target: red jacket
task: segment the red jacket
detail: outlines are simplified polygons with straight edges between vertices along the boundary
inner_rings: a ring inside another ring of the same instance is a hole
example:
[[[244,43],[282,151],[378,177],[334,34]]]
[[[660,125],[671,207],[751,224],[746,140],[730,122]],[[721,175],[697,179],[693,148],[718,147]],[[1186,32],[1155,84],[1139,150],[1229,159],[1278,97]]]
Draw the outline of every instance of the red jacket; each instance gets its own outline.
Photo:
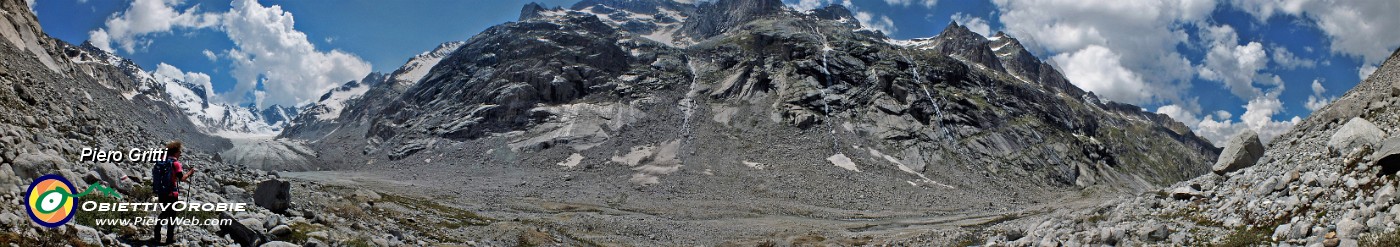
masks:
[[[182,164],[178,160],[178,158],[172,158],[174,171],[172,174],[172,189],[171,196],[179,196],[178,184],[182,178],[183,174]]]

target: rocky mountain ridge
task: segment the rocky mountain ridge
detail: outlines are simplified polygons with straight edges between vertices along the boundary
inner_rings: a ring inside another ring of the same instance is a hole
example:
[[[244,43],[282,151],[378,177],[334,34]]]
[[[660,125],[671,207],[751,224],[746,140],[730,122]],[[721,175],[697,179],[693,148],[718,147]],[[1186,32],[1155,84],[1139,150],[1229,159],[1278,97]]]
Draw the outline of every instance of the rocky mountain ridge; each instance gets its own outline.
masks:
[[[667,1],[586,1],[566,9],[526,5],[518,21],[491,27],[448,52],[413,83],[380,83],[346,104],[337,120],[311,124],[303,122],[281,134],[316,151],[319,168],[394,174],[395,179],[440,181],[453,184],[461,203],[489,205],[534,205],[541,202],[625,207],[660,217],[661,225],[691,224],[691,219],[728,220],[750,210],[769,215],[815,219],[863,217],[885,220],[914,215],[1004,215],[1017,219],[1044,202],[1149,190],[1207,173],[1219,149],[1168,117],[1127,104],[1105,101],[1072,85],[1054,68],[1025,51],[1014,38],[1000,34],[987,39],[953,23],[939,36],[924,40],[896,41],[863,27],[840,5],[801,12],[784,7],[779,1],[722,1],[680,6]],[[708,235],[662,230],[665,241],[616,235],[632,225],[618,217],[562,218],[528,210],[524,214],[567,230],[590,226],[581,238],[632,244],[716,244],[717,238],[743,242],[753,234]],[[834,238],[875,234],[864,230],[827,232],[822,235]],[[695,230],[709,232],[720,223],[697,223]],[[781,234],[743,224],[739,229]],[[858,216],[852,212],[884,212],[880,216]],[[892,224],[865,229],[904,229]],[[522,185],[504,189],[498,183]]]
[[[1264,149],[1255,133],[1245,133],[1232,139],[1212,173],[1174,184],[1154,193],[1105,201],[1096,206],[1082,210],[1062,210],[1047,217],[1004,224],[991,234],[969,238],[986,240],[989,245],[1025,246],[1117,244],[1201,245],[1358,246],[1392,246],[1400,242],[1400,205],[1396,193],[1400,180],[1400,138],[1395,137],[1400,120],[1396,106],[1400,104],[1400,50],[1397,50],[1369,77],[1335,101],[1312,114]]]

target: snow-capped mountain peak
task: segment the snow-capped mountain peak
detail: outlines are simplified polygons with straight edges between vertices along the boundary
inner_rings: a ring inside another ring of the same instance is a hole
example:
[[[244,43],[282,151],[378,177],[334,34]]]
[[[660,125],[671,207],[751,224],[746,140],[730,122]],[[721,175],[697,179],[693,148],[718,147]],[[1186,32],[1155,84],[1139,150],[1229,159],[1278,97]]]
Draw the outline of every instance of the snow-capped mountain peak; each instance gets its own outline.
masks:
[[[270,135],[275,135],[288,125],[296,113],[295,108],[273,105],[260,110],[255,106],[241,106],[213,101],[213,95],[208,81],[196,83],[189,82],[192,76],[182,75],[177,71],[173,71],[163,65],[155,72],[147,73],[147,76],[160,85],[168,96],[171,103],[180,108],[187,116],[191,122],[203,132],[223,136]]]
[[[465,44],[465,41],[455,41],[451,42],[442,43],[432,50],[420,54],[410,59],[407,63],[397,70],[392,73],[391,77],[393,82],[403,85],[410,85],[416,83],[424,78],[432,68],[438,64],[442,59]],[[360,90],[359,93],[354,93],[353,95],[363,94],[364,90]]]

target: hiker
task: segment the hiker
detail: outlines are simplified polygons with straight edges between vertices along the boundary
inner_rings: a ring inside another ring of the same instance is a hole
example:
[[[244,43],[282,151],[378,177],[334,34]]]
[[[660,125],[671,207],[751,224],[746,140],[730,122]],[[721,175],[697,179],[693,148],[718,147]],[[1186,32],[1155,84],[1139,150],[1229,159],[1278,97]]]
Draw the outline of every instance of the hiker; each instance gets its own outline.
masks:
[[[182,142],[175,140],[166,144],[167,156],[165,160],[156,163],[152,170],[152,192],[157,195],[159,203],[164,204],[175,203],[178,199],[179,194],[178,187],[179,182],[187,181],[196,171],[194,168],[186,168],[179,162],[182,152]],[[167,228],[166,240],[173,244],[176,225],[168,221],[175,216],[177,212],[169,207],[158,214],[159,221],[154,230],[153,242],[157,243],[161,243],[160,232],[163,225]]]

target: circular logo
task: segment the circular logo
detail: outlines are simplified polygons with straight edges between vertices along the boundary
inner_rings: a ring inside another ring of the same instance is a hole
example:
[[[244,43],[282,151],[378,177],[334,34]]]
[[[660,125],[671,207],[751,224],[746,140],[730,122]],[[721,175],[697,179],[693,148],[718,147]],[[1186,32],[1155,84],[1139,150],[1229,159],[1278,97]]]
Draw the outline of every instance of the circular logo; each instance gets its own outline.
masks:
[[[56,174],[47,174],[34,180],[29,187],[26,207],[30,217],[36,224],[51,228],[61,226],[73,218],[74,200],[70,195],[75,193],[73,185],[63,177]]]

